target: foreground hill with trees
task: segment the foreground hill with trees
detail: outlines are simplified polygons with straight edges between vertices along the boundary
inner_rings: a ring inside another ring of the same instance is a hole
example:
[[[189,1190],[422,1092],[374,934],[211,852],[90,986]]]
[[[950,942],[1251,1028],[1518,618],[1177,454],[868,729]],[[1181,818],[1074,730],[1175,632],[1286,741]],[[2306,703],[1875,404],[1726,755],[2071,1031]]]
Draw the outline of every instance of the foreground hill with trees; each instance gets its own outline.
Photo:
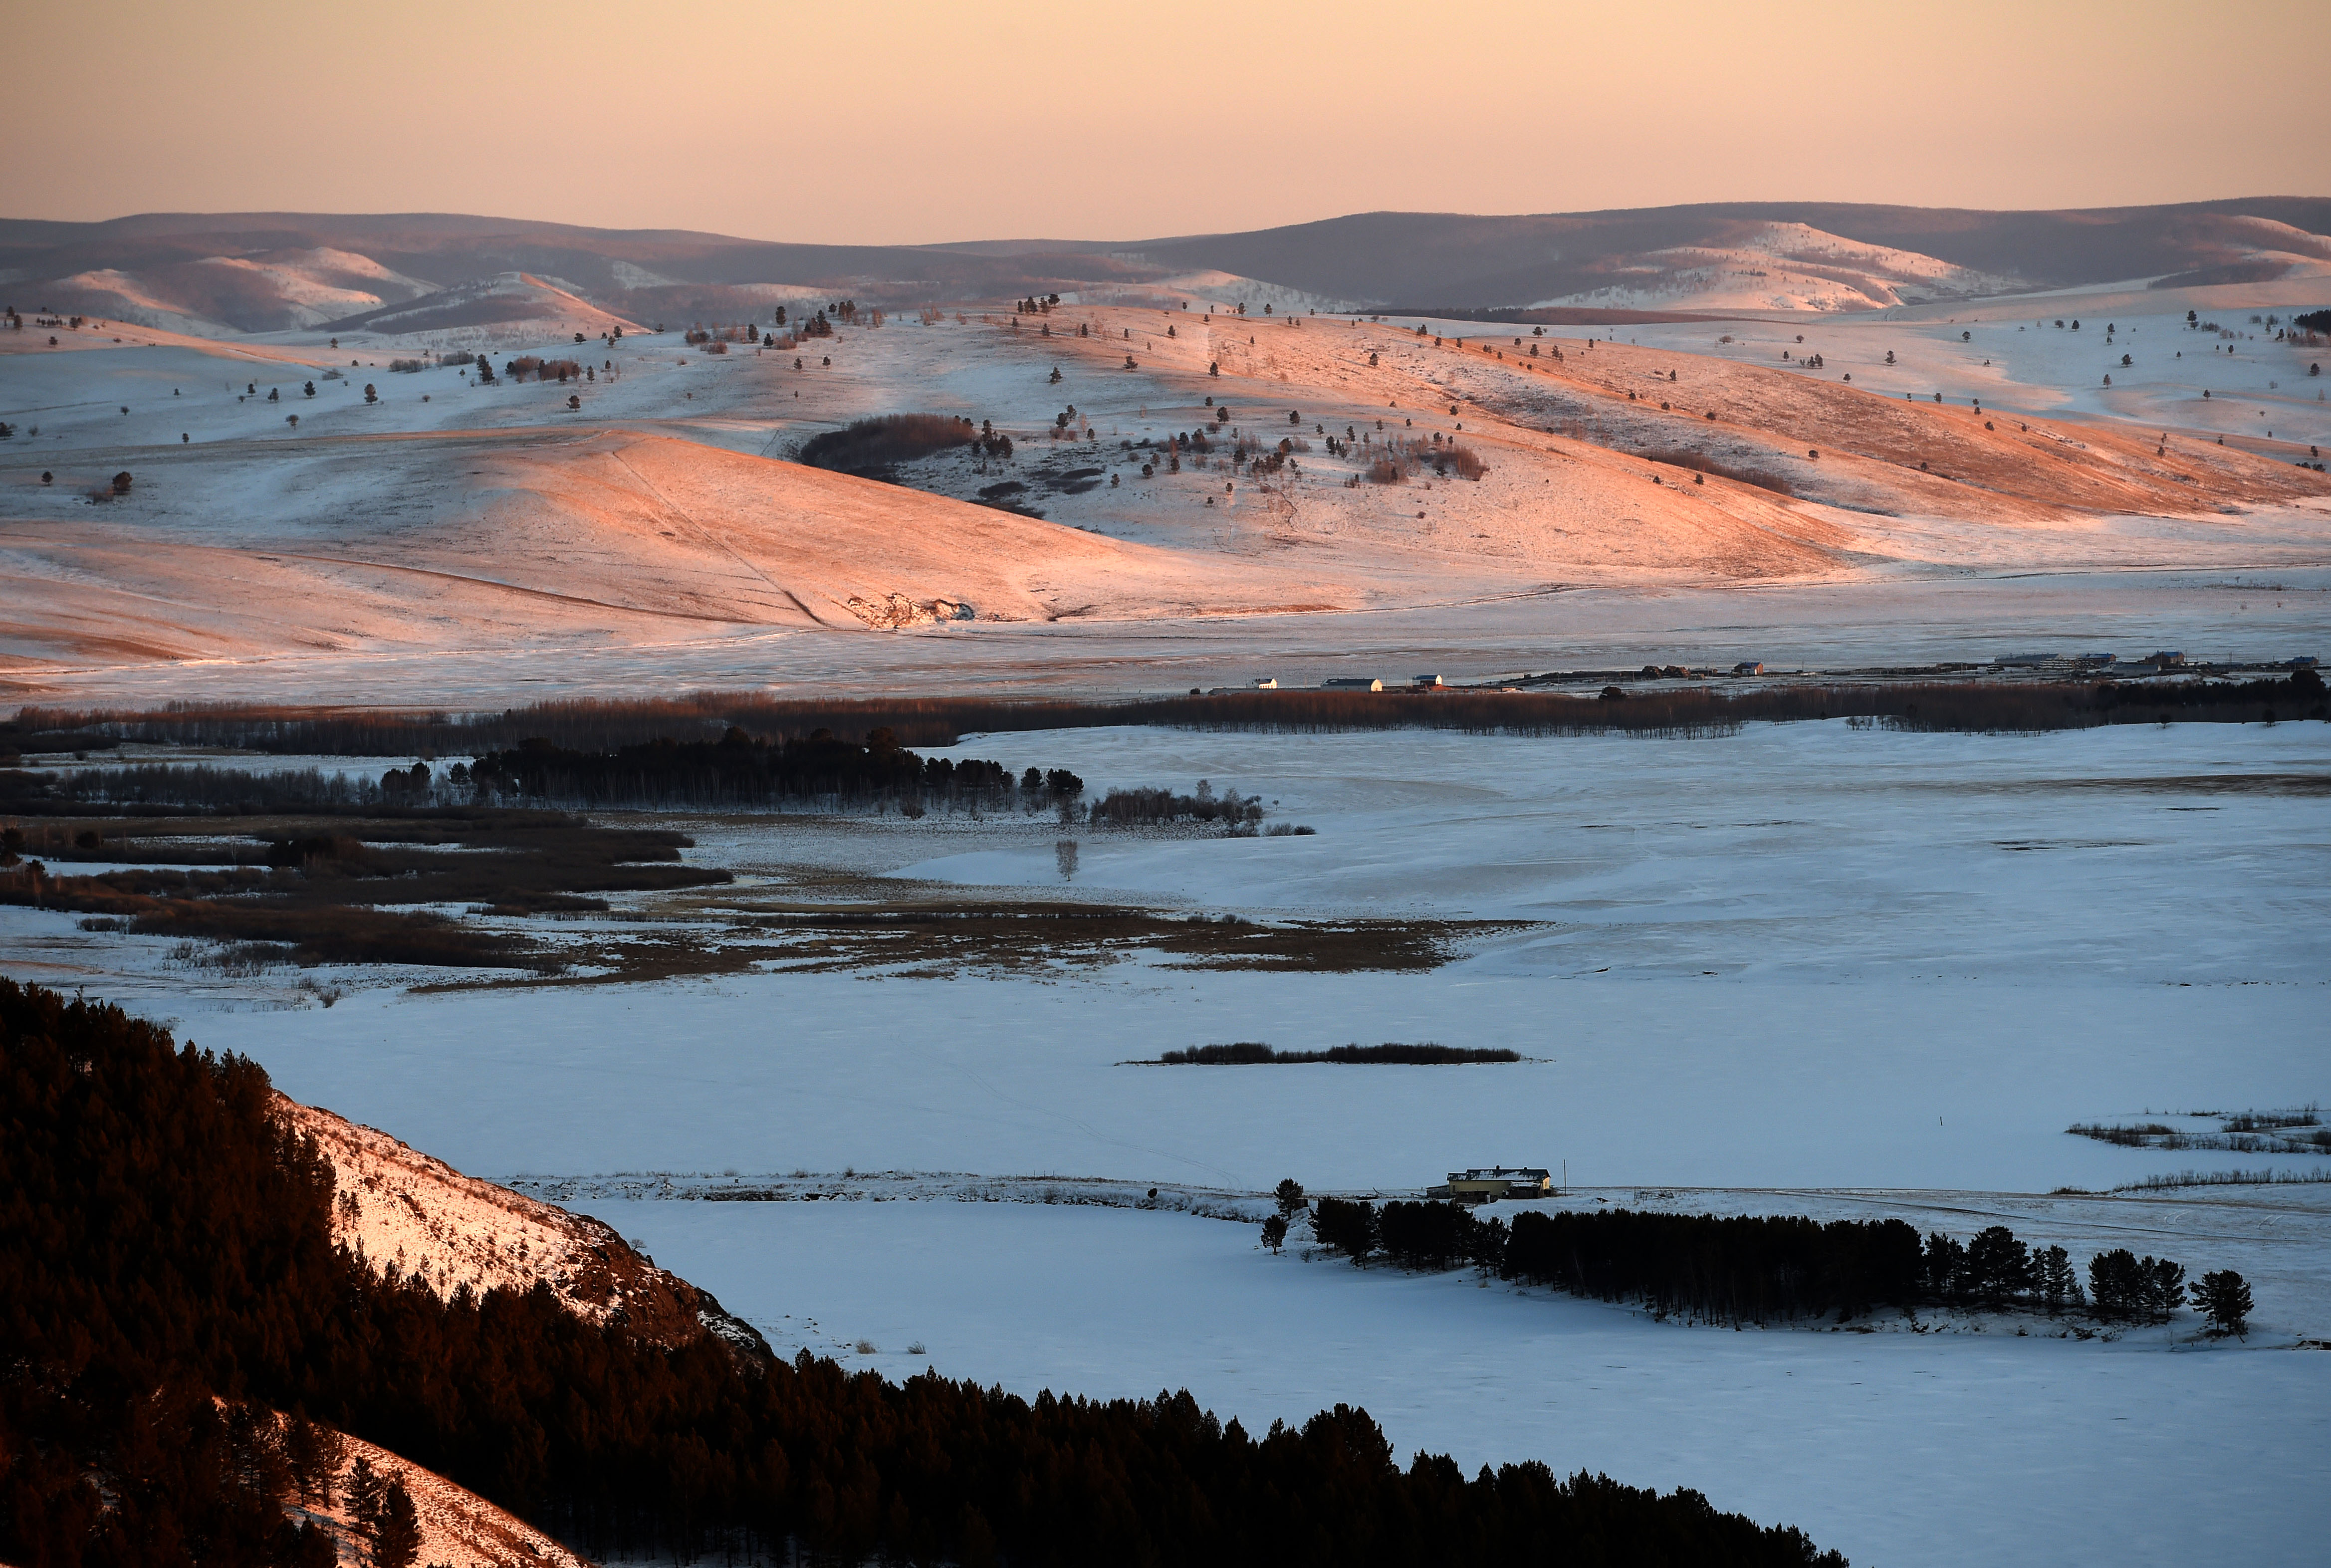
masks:
[[[1258,1438],[1201,1410],[1185,1392],[1139,1401],[1016,1396],[928,1374],[897,1384],[804,1355],[789,1364],[716,1333],[649,1335],[617,1312],[595,1321],[541,1277],[525,1289],[415,1274],[335,1243],[335,1162],[248,1059],[206,1053],[114,1008],[0,980],[0,1332],[15,1353],[0,1375],[0,1554],[20,1568],[188,1562],[325,1564],[338,1551],[315,1506],[343,1498],[376,1564],[404,1567],[421,1547],[411,1487],[367,1464],[339,1483],[345,1433],[481,1496],[592,1553],[814,1550],[837,1560],[1039,1563],[1099,1561],[1843,1564],[1793,1528],[1760,1526],[1686,1489],[1665,1496],[1522,1461],[1466,1478],[1448,1458],[1419,1453],[1404,1470],[1366,1411],[1346,1404]]]

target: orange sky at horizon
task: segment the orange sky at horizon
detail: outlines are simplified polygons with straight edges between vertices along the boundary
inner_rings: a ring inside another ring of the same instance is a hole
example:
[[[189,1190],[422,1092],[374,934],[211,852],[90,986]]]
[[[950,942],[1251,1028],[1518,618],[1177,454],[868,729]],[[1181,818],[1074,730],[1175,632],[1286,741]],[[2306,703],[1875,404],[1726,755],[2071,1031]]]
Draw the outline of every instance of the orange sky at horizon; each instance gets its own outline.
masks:
[[[392,7],[282,0],[16,0],[0,136],[12,150],[5,215],[86,221],[147,211],[464,212],[615,228],[686,228],[774,240],[881,244],[1011,237],[1129,239],[1270,226],[1365,211],[1563,212],[1708,201],[1842,201],[1974,207],[2086,207],[2323,191],[2331,103],[2317,71],[2289,67],[2319,40],[2321,16],[2289,0],[2042,4],[1876,9],[1839,4],[1584,5],[1490,0],[1428,9],[1364,1],[1176,12],[872,0],[849,7],[687,0],[651,8],[597,0],[419,0]]]

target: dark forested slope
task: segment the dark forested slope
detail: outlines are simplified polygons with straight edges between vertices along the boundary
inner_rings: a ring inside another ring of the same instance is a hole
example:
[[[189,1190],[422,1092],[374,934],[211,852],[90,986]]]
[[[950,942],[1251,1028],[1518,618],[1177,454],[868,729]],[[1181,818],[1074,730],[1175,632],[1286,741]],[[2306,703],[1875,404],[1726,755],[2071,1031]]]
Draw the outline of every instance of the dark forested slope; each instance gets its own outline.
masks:
[[[1685,1490],[1664,1497],[1584,1474],[1565,1481],[1534,1462],[1465,1476],[1446,1458],[1420,1455],[1403,1470],[1366,1412],[1344,1406],[1258,1438],[1199,1409],[1185,1392],[1139,1402],[1018,1396],[930,1375],[899,1385],[822,1361],[772,1362],[704,1338],[673,1347],[577,1317],[547,1288],[442,1297],[420,1280],[378,1274],[330,1242],[331,1174],[314,1145],[271,1115],[266,1074],[247,1060],[204,1053],[119,1011],[0,980],[0,1558],[20,1568],[143,1563],[323,1563],[329,1544],[284,1522],[298,1468],[256,1412],[288,1409],[393,1449],[593,1550],[803,1544],[842,1561],[1000,1563],[1838,1564],[1793,1529],[1762,1527]]]

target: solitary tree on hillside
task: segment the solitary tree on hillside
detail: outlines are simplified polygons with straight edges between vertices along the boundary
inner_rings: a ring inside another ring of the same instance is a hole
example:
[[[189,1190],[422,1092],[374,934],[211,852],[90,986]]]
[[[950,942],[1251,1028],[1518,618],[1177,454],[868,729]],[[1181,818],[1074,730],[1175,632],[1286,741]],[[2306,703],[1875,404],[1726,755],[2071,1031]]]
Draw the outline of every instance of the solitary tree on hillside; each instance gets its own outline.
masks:
[[[374,1568],[412,1568],[419,1554],[421,1536],[416,1510],[402,1480],[391,1479],[386,1486],[373,1532],[374,1548],[372,1557]]]
[[[1279,1183],[1274,1193],[1279,1212],[1282,1216],[1290,1215],[1306,1206],[1306,1193],[1301,1184],[1291,1178],[1287,1178]]]
[[[363,1529],[368,1532],[381,1507],[385,1488],[384,1479],[365,1455],[359,1455],[355,1460],[345,1492],[351,1518]]]
[[[1289,1222],[1283,1214],[1272,1214],[1265,1219],[1261,1227],[1261,1242],[1275,1255],[1279,1254],[1286,1240]]]

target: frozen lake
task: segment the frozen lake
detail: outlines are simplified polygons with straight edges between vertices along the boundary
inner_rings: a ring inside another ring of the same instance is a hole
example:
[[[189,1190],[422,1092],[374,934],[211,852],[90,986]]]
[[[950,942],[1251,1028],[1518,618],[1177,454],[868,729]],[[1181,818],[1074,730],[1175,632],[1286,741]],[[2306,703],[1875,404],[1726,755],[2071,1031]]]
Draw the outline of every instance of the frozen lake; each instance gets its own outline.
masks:
[[[2249,1345],[2181,1348],[2158,1331],[2108,1344],[1987,1335],[1721,1331],[1660,1326],[1604,1306],[1260,1253],[1250,1225],[1124,1210],[955,1202],[727,1203],[576,1199],[773,1335],[902,1373],[920,1365],[1017,1389],[1143,1395],[1176,1386],[1256,1427],[1346,1400],[1366,1404],[1400,1448],[1588,1468],[1799,1525],[1861,1563],[2195,1562],[2233,1539],[2264,1563],[2319,1556],[2331,1355],[2289,1347],[2331,1323],[2321,1231],[2185,1211],[2176,1228],[1998,1195],[2114,1186],[2189,1167],[2325,1169],[2329,1160],[2120,1148],[2065,1134],[2071,1122],[2331,1098],[2322,936],[2331,865],[2331,726],[2178,726],[2009,737],[1898,735],[1827,722],[1696,740],[1510,738],[1403,733],[1304,736],[1099,730],[969,737],[954,754],[1077,770],[1094,791],[1132,783],[1239,789],[1316,836],[1245,840],[1077,833],[1074,879],[1062,881],[1057,824],[729,819],[699,826],[692,858],[741,869],[766,889],[813,867],[926,896],[1073,897],[1269,919],[1364,915],[1511,921],[1426,973],[1221,973],[1147,958],[1004,972],[760,972],[640,986],[410,991],[363,974],[334,1008],[296,1005],[287,975],[231,982],[162,966],[153,946],[90,940],[53,913],[0,910],[11,973],[117,993],[208,1046],[252,1053],[290,1095],[377,1126],[475,1174],[584,1178],[623,1172],[928,1172],[1096,1177],[1255,1193],[1290,1174],[1315,1190],[1414,1190],[1460,1164],[1533,1163],[1603,1188],[1856,1189],[1852,1210],[1965,1231],[2018,1203],[2017,1231],[2243,1269],[2260,1282],[2260,1329]],[[1123,1064],[1209,1041],[1263,1041],[1284,1049],[1421,1040],[1521,1051],[1515,1066],[1163,1068]]]

